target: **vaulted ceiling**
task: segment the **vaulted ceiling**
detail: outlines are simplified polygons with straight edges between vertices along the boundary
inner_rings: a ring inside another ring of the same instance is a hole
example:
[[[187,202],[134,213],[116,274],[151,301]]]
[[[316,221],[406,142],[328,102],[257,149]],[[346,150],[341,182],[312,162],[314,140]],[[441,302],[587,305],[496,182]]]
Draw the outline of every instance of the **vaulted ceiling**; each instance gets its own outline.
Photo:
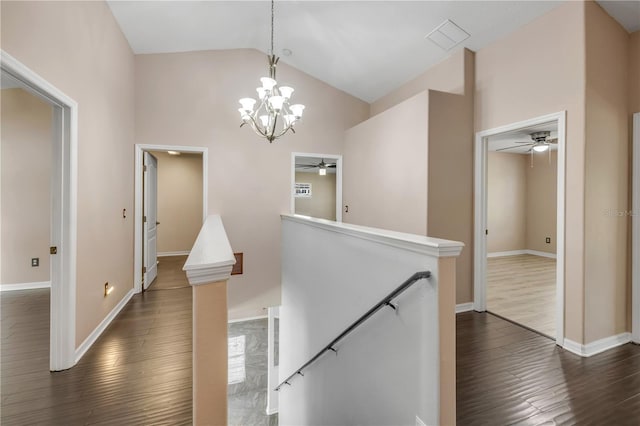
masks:
[[[441,61],[455,51],[464,47],[476,51],[558,6],[562,1],[312,1],[279,1],[275,2],[275,53],[285,62],[331,85],[368,102],[374,101]],[[270,1],[108,1],[111,9],[135,54],[178,52],[218,49],[253,48],[267,53],[269,46],[270,22]],[[604,8],[632,32],[640,27],[640,1],[600,1]],[[449,19],[470,36],[448,51],[424,37]]]

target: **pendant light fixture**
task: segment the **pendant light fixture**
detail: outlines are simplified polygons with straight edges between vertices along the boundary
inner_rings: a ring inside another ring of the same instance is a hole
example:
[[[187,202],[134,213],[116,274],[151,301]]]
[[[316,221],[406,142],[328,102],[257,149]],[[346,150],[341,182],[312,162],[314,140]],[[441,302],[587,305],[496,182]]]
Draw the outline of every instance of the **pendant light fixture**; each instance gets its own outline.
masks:
[[[278,86],[276,79],[276,67],[279,60],[274,53],[274,0],[271,0],[271,43],[268,57],[269,69],[269,76],[260,78],[262,85],[256,89],[258,99],[246,97],[239,100],[241,106],[239,110],[242,120],[241,127],[247,124],[253,129],[255,133],[265,138],[271,143],[290,130],[295,134],[294,125],[302,116],[305,106],[301,104],[290,105],[290,100],[294,90],[291,86]]]

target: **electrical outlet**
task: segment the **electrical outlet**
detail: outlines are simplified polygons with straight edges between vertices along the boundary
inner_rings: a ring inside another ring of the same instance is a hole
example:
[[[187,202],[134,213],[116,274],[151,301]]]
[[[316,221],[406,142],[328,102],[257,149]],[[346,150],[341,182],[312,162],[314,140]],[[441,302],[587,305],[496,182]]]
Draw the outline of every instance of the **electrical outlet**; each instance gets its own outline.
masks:
[[[426,426],[426,424],[417,416],[416,415],[415,425],[418,426]]]
[[[39,265],[39,258],[32,258],[31,261],[31,266],[34,267],[38,267]]]
[[[550,244],[551,243],[551,239],[550,237],[546,237],[545,241],[546,241],[547,244]]]

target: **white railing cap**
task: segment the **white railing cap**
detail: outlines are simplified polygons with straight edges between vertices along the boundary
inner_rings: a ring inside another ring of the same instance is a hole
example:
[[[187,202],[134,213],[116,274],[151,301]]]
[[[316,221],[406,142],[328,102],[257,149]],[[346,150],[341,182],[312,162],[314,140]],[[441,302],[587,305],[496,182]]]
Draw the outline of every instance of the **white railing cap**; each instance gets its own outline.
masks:
[[[369,240],[403,249],[436,257],[458,257],[465,244],[461,242],[429,237],[420,235],[400,232],[384,229],[375,228],[339,222],[299,215],[285,214],[281,215],[282,220],[300,223],[334,232],[345,234],[355,237]]]
[[[233,266],[236,262],[234,254],[230,244],[220,216],[218,215],[209,215],[205,221],[201,229],[185,264],[183,268],[191,285],[195,285],[208,283],[225,280],[229,278]]]

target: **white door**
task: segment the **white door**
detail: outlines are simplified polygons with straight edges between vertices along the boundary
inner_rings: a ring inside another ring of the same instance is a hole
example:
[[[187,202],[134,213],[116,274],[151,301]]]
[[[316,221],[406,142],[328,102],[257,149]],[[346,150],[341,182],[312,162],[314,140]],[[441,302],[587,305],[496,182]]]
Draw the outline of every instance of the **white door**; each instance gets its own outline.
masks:
[[[143,288],[147,289],[157,276],[157,226],[160,222],[157,222],[157,159],[149,153],[145,151],[144,156],[144,193],[143,222],[144,260],[143,264],[144,270]]]

